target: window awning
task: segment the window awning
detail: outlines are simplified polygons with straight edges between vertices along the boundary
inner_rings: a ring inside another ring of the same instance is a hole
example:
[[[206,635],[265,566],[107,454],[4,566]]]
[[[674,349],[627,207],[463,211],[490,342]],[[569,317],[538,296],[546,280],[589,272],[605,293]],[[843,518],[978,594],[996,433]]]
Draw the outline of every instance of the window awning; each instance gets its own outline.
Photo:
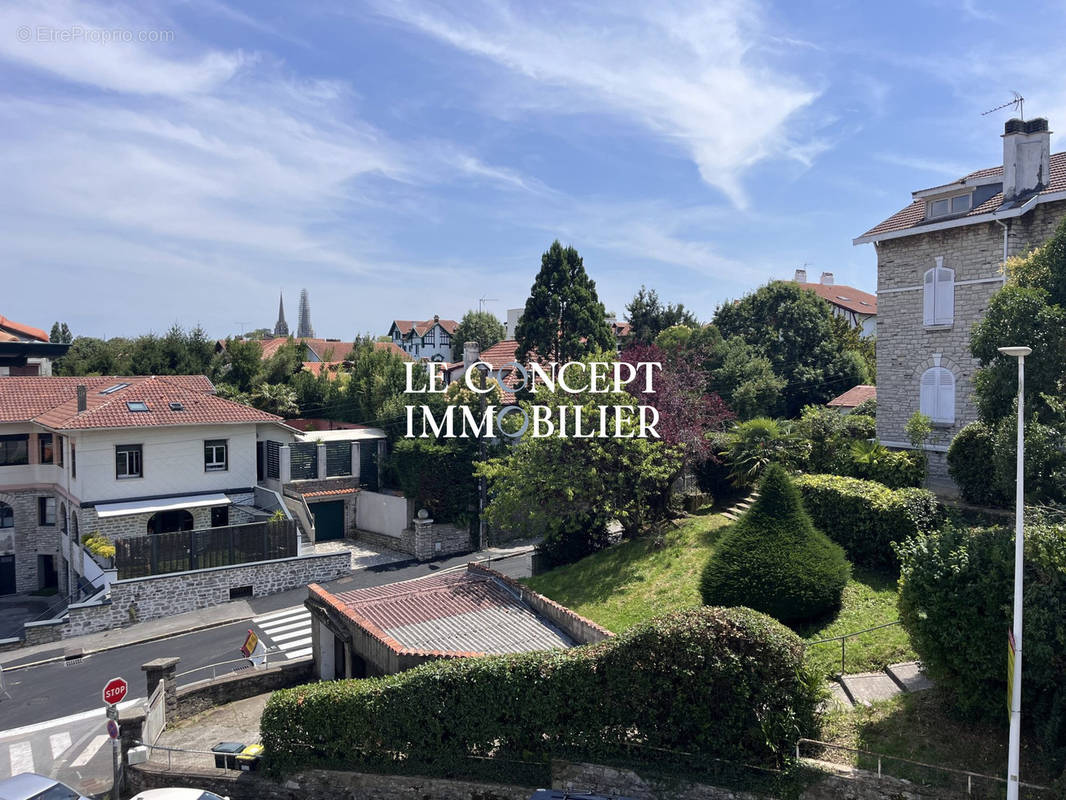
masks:
[[[226,494],[222,493],[191,495],[167,498],[100,504],[96,505],[97,517],[106,518],[187,508],[229,505],[231,501]]]

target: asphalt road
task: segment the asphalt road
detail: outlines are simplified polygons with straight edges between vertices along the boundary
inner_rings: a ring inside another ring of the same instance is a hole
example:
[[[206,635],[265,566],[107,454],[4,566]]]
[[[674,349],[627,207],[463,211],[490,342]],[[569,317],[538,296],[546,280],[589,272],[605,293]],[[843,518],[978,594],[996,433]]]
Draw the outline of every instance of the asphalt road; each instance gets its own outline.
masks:
[[[58,662],[22,669],[5,669],[4,676],[7,691],[11,698],[0,698],[0,737],[8,730],[102,708],[101,689],[110,678],[120,675],[130,683],[130,696],[147,697],[147,689],[140,666],[153,659],[174,656],[181,658],[178,673],[241,658],[240,649],[250,626],[261,633],[267,646],[283,650],[282,655],[301,652],[307,645],[298,643],[310,636],[308,622],[305,636],[298,625],[303,595],[301,591],[263,599],[255,604],[261,624],[247,620],[149,643],[132,645],[89,655],[79,663],[70,665]],[[397,569],[377,568],[361,570],[326,585],[336,591],[380,585],[422,576],[467,563],[469,555],[435,562],[407,564]],[[529,576],[530,557],[525,555],[494,562],[492,567],[513,577]],[[211,672],[202,670],[178,680],[180,685],[210,678]],[[0,776],[5,765],[0,751]],[[54,654],[62,655],[65,647],[58,647]],[[77,646],[76,638],[64,644]],[[232,665],[221,670],[232,672]]]

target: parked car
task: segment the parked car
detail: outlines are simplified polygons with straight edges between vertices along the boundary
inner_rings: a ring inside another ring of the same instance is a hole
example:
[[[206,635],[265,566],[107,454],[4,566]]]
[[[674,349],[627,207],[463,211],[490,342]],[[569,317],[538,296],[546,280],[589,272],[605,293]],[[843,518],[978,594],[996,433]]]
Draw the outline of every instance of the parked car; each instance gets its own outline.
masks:
[[[68,786],[51,778],[37,774],[28,772],[16,775],[0,781],[0,800],[89,800],[85,796]]]
[[[229,798],[220,796],[211,792],[192,788],[169,787],[157,789],[146,790],[138,794],[130,800],[229,800]]]

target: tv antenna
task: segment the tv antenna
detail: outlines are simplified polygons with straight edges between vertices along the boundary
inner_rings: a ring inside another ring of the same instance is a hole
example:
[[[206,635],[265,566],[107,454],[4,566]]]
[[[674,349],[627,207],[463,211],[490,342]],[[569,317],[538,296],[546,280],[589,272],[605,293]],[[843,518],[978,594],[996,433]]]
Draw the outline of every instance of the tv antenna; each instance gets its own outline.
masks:
[[[246,321],[235,321],[235,324],[239,325],[241,329],[241,338],[244,339],[245,330],[245,326],[250,323]]]
[[[479,299],[479,313],[483,312],[483,307],[486,302],[491,302],[498,301],[498,298],[493,298],[483,297]]]
[[[982,117],[988,115],[1005,108],[1013,106],[1017,111],[1020,119],[1024,120],[1024,97],[1016,91],[1011,91],[1014,96],[1012,100],[982,113]]]

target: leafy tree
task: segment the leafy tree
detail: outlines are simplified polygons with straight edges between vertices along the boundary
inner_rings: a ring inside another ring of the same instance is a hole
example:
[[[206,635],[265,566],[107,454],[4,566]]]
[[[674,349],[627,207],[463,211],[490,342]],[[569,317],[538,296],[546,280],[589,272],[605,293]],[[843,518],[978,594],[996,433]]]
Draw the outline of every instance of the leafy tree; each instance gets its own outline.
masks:
[[[108,342],[97,338],[80,336],[73,340],[71,347],[66,354],[56,361],[54,368],[54,374],[65,376],[108,375],[122,374],[123,370],[117,368],[117,360],[115,356],[115,348]]]
[[[491,525],[546,537],[545,551],[570,557],[584,555],[606,544],[605,530],[607,522],[617,520],[627,535],[635,535],[656,519],[657,508],[648,501],[662,496],[671,479],[677,474],[682,455],[679,448],[651,438],[580,438],[552,436],[534,437],[529,432],[504,454],[479,466],[478,473],[487,476],[491,499],[486,512]],[[635,406],[633,396],[625,392],[604,394],[549,392],[538,386],[531,402],[549,407],[549,419],[558,421],[561,407],[572,421],[574,408],[580,406],[586,420],[598,419],[598,406]],[[636,424],[625,419],[621,430],[632,433]],[[586,360],[606,360],[608,354],[596,354]]]
[[[454,361],[462,360],[464,342],[473,341],[478,343],[481,350],[485,350],[502,340],[505,335],[505,329],[502,323],[490,312],[469,310],[464,315],[452,337],[452,356]]]
[[[239,338],[252,339],[256,339],[260,340],[273,338],[273,329],[271,328],[261,327],[263,328],[257,328],[244,334]]]
[[[724,400],[741,420],[772,416],[780,412],[783,407],[783,392],[786,381],[775,374],[770,359],[738,335],[718,343],[704,363],[712,376],[712,384]]]
[[[404,418],[405,359],[392,349],[375,348],[373,342],[361,340],[351,355],[352,366],[346,390],[345,404],[346,420],[380,426],[393,436],[397,435],[402,427]]]
[[[263,380],[269,383],[289,383],[302,370],[306,346],[289,336],[288,341],[281,345],[263,364]]]
[[[296,416],[300,411],[296,401],[296,393],[292,387],[282,384],[261,383],[250,396],[251,404],[264,411],[286,417]]]
[[[796,437],[787,422],[780,423],[770,418],[757,418],[737,424],[728,437],[726,447],[722,454],[731,468],[730,475],[737,486],[750,486],[756,483],[766,469],[772,464],[791,466],[805,461],[808,456],[809,443]]]
[[[686,349],[692,337],[693,329],[683,325],[675,325],[664,329],[654,338],[654,345],[664,351],[680,351]]]
[[[589,353],[615,350],[615,339],[606,321],[604,306],[598,299],[594,283],[585,271],[581,257],[572,246],[564,248],[557,239],[542,256],[541,269],[536,277],[515,334],[518,343],[517,358],[524,362],[534,355],[546,361],[564,362],[583,359]]]
[[[53,343],[72,343],[73,337],[66,323],[57,321],[52,326],[49,337],[49,341]]]
[[[760,486],[760,494],[753,505],[730,530],[711,556],[701,576],[700,590],[705,605],[746,606],[766,613],[789,625],[820,618],[840,606],[843,590],[850,576],[850,566],[841,547],[815,528],[803,505],[799,493],[782,466],[775,464],[768,467]]]
[[[222,369],[222,374],[224,381],[231,384],[240,392],[250,392],[259,381],[262,370],[262,348],[258,341],[251,340],[227,339],[225,345],[224,365]]]
[[[626,307],[626,319],[631,326],[627,344],[651,344],[662,331],[674,326],[680,325],[690,328],[698,328],[699,324],[693,314],[684,308],[683,304],[669,304],[663,306],[655,289],[648,290],[643,284],[641,288]]]
[[[746,343],[768,359],[774,375],[785,382],[782,388],[782,414],[793,417],[804,406],[812,403],[823,404],[840,392],[862,382],[868,376],[861,356],[854,351],[847,350],[834,332],[833,316],[830,305],[817,295],[790,282],[777,281],[761,288],[736,302],[727,302],[717,309],[714,321],[724,337],[740,336]]]

